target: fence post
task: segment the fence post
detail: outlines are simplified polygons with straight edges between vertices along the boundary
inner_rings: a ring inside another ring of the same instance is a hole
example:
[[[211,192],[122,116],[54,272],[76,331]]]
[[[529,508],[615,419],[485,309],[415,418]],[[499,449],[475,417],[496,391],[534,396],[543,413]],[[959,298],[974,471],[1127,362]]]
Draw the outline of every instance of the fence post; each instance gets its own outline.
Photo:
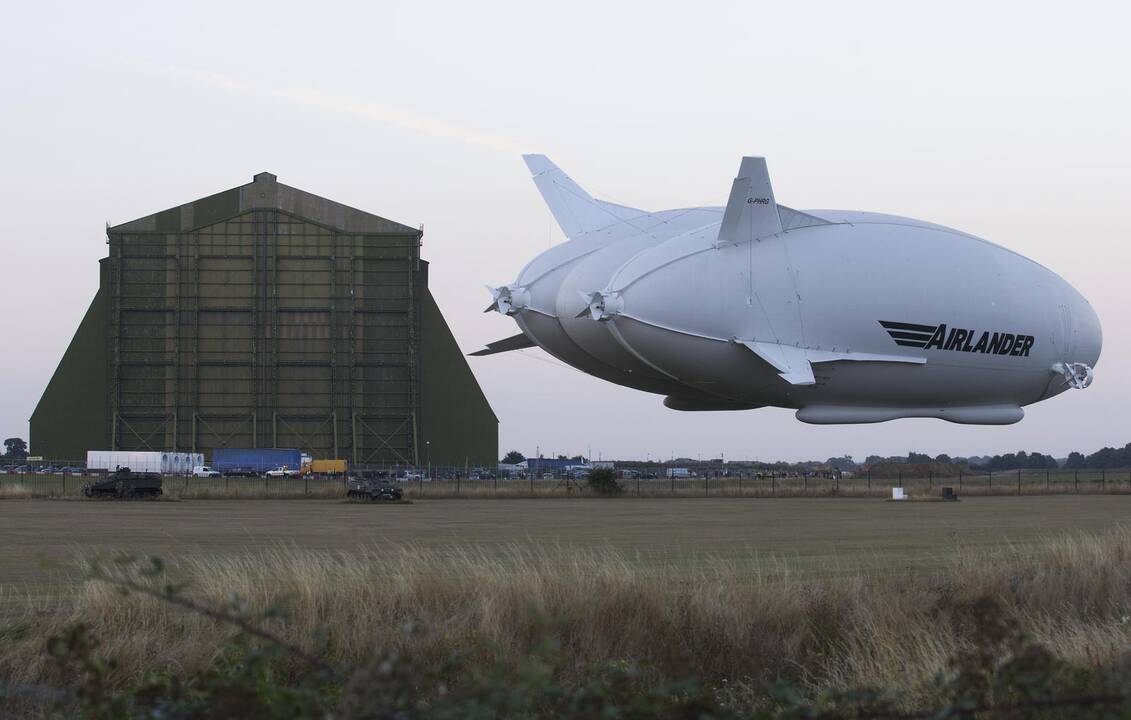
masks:
[[[776,496],[776,474],[772,472],[771,475],[771,493],[772,497]]]
[[[704,475],[704,484],[705,498],[709,495],[708,487],[709,489],[709,474],[705,470]]]
[[[671,494],[674,495],[674,474],[672,474],[671,477]]]
[[[641,493],[641,479],[640,474],[638,474],[636,480],[637,478],[637,496],[640,497]]]
[[[423,478],[422,474],[418,473],[418,492],[422,495],[422,487]]]
[[[456,474],[457,484],[457,497],[460,493],[460,483],[461,477],[459,472],[457,470]]]
[[[1106,470],[1102,469],[1101,472],[1101,492],[1106,492]]]
[[[867,489],[870,496],[871,486],[870,468],[867,473]]]
[[[309,495],[309,473],[305,473],[303,476],[304,480],[304,495]]]
[[[497,477],[497,473],[495,473],[493,477],[493,490],[496,494],[497,492],[497,483],[498,479]]]
[[[834,493],[839,495],[839,473],[834,474]]]
[[[960,492],[962,491],[963,483],[963,473],[961,469],[960,468],[959,479],[959,486]]]
[[[741,498],[742,494],[742,473],[740,470],[738,477],[738,487],[739,493],[738,493]]]
[[[533,498],[534,494],[534,480],[533,473],[531,473],[530,476],[530,489],[531,495]]]
[[[1074,492],[1078,492],[1078,470],[1074,470]]]
[[[1050,475],[1049,471],[1050,470],[1046,469],[1046,492],[1048,492],[1050,487],[1049,475]]]
[[[1017,474],[1017,479],[1018,495],[1022,494],[1021,493],[1021,471],[1022,470],[1018,469]]]

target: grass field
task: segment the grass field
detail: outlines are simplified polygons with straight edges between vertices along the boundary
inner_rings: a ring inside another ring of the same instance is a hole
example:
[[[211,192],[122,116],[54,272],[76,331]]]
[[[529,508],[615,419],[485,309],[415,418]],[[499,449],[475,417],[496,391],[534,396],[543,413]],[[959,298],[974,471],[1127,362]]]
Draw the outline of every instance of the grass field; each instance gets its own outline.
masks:
[[[328,500],[189,500],[158,502],[0,500],[0,686],[35,687],[76,681],[44,655],[45,641],[81,624],[111,662],[107,684],[128,689],[155,668],[177,676],[210,670],[235,632],[232,626],[136,592],[123,595],[101,580],[84,579],[91,568],[159,589],[167,582],[184,583],[182,592],[204,607],[232,607],[232,597],[285,640],[355,674],[388,648],[409,654],[417,674],[458,653],[466,671],[492,660],[514,669],[547,641],[565,653],[554,677],[569,687],[610,667],[640,662],[640,685],[694,674],[712,686],[714,698],[733,709],[765,707],[768,687],[784,678],[811,694],[830,688],[882,686],[909,709],[935,705],[947,698],[934,679],[960,654],[977,646],[986,612],[1080,668],[1118,668],[1131,635],[1126,609],[1131,603],[1131,495],[970,497],[958,503],[895,503],[866,498],[562,498],[558,500],[424,500],[395,504],[365,504]],[[120,553],[164,558],[165,570],[153,577],[104,561]],[[279,678],[301,678],[303,667],[283,659]],[[994,645],[992,662],[1007,661],[1017,645]],[[19,712],[40,714],[34,702]],[[519,679],[504,673],[503,687]]]
[[[468,670],[490,661],[516,668],[546,640],[564,651],[558,679],[571,687],[611,666],[641,663],[644,685],[694,673],[713,686],[713,698],[734,709],[764,706],[768,686],[783,678],[812,693],[838,688],[881,686],[907,708],[935,706],[947,697],[933,680],[958,655],[977,645],[986,611],[1069,662],[1092,668],[1117,668],[1131,632],[1126,613],[1131,576],[1131,495],[972,497],[957,503],[896,503],[864,498],[621,498],[428,500],[386,505],[323,500],[193,500],[146,502],[0,500],[0,576],[4,593],[0,624],[0,685],[26,687],[74,683],[44,655],[44,641],[80,624],[112,662],[108,683],[128,689],[153,668],[180,675],[208,671],[235,632],[230,625],[135,592],[124,596],[102,581],[83,581],[92,563],[120,552],[165,558],[166,570],[148,579],[110,562],[95,566],[161,588],[168,581],[185,584],[183,592],[205,607],[225,607],[233,597],[281,637],[357,674],[388,647],[409,654],[420,673],[457,653]],[[283,660],[281,678],[301,678],[302,666]],[[1014,644],[994,648],[992,663],[1008,660]]]
[[[286,545],[317,550],[353,550],[369,546],[420,547],[443,552],[466,548],[500,553],[514,545],[552,548],[566,560],[575,549],[614,548],[646,564],[659,563],[692,566],[706,557],[771,565],[787,559],[791,572],[808,576],[853,573],[862,569],[880,572],[920,571],[938,567],[949,554],[962,548],[1023,548],[1045,538],[1071,531],[1101,531],[1131,518],[1131,496],[1116,495],[967,498],[957,503],[896,503],[860,498],[737,499],[733,498],[562,499],[551,502],[526,499],[426,500],[394,505],[357,504],[333,500],[184,500],[177,502],[124,502],[73,500],[0,500],[0,579],[4,606],[45,600],[67,589],[77,549],[87,553],[129,552],[166,557],[194,554],[235,555]]]

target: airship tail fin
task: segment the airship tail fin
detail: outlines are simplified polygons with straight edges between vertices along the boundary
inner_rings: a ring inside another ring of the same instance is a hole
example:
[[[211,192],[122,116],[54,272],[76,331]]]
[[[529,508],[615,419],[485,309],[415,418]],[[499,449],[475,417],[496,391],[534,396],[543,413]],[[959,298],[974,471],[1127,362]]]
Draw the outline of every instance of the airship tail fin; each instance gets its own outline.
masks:
[[[738,175],[734,180],[721,224],[717,244],[718,246],[747,242],[762,237],[782,232],[782,225],[764,157],[742,157]]]
[[[567,237],[572,239],[584,234],[635,218],[649,215],[646,211],[596,199],[583,189],[543,154],[522,155],[537,187],[555,219]]]

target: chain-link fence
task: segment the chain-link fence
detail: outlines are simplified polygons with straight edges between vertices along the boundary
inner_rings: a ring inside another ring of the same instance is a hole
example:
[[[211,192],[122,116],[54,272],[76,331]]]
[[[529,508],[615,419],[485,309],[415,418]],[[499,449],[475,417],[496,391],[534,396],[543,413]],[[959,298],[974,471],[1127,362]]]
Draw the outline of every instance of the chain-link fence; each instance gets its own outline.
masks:
[[[855,472],[776,470],[731,464],[678,467],[637,463],[615,466],[620,495],[644,497],[890,497],[892,488],[901,487],[913,498],[941,497],[945,486],[960,496],[1131,493],[1131,469],[972,471],[956,468],[951,474],[885,472],[877,476],[866,470]],[[434,467],[373,466],[352,467],[349,474],[385,478],[400,485],[406,497],[564,497],[589,495],[588,467],[529,472],[521,470],[502,471],[479,468],[438,466]],[[345,497],[346,474],[319,474],[203,477],[188,473],[163,476],[164,496],[186,498]],[[106,471],[88,470],[80,463],[41,461],[32,464],[0,466],[0,497],[81,497],[83,486],[105,477]]]

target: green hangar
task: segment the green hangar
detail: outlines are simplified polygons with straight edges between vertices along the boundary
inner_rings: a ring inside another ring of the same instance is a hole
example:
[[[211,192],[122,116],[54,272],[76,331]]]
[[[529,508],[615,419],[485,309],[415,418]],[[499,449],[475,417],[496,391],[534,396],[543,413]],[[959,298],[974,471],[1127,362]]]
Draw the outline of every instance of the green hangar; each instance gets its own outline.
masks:
[[[90,449],[209,451],[216,448],[295,447],[317,457],[344,458],[357,465],[495,465],[498,422],[428,289],[428,263],[420,259],[421,231],[282,184],[265,171],[248,184],[107,229],[108,256],[100,261],[100,287],[30,419],[30,442],[33,453],[52,459],[82,460]]]

